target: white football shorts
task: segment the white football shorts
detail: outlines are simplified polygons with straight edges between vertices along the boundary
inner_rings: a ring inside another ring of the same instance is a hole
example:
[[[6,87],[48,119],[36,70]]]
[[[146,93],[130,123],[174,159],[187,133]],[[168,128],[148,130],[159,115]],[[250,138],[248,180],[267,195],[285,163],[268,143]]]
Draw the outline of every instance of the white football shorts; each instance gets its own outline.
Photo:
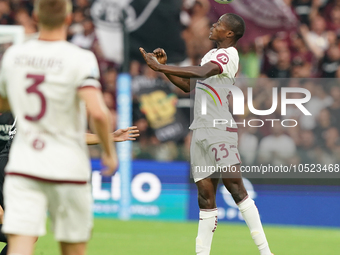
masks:
[[[5,179],[4,189],[5,205],[3,232],[7,234],[11,234],[33,236],[43,236],[46,232],[46,223],[47,211],[51,219],[52,227],[56,240],[61,242],[76,243],[88,241],[91,235],[93,223],[91,186],[88,184],[64,184],[44,182],[24,177],[12,175],[7,175]]]
[[[230,167],[241,163],[240,156],[237,148],[238,142],[238,138],[237,129],[231,129],[233,132],[221,130],[216,128],[200,128],[193,131],[190,150],[191,170],[192,178],[193,176],[195,183],[214,174],[218,178],[222,172],[230,171]]]

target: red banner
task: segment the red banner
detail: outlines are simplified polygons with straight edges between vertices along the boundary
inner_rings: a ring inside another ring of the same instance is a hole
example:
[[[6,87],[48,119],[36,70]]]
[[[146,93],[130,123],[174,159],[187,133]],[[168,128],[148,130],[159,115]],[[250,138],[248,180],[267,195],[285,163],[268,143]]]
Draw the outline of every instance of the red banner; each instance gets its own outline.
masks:
[[[256,37],[268,34],[274,34],[279,31],[295,30],[299,22],[290,7],[285,4],[283,0],[236,0],[229,4],[221,4],[217,3],[213,0],[210,0],[211,5],[210,18],[212,22],[216,22],[220,16],[226,13],[235,13],[241,16],[246,21],[246,32],[244,36],[240,41],[241,44],[247,42],[253,41]]]

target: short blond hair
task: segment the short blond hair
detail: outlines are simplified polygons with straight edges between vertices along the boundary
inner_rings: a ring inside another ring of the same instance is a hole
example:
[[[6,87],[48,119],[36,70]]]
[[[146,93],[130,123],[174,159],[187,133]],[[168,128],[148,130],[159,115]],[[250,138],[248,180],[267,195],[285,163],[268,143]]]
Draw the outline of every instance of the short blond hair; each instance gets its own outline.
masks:
[[[35,0],[34,7],[34,12],[37,16],[39,21],[39,24],[46,28],[51,29],[53,29],[59,27],[63,25],[68,14],[72,13],[72,5],[70,0]]]

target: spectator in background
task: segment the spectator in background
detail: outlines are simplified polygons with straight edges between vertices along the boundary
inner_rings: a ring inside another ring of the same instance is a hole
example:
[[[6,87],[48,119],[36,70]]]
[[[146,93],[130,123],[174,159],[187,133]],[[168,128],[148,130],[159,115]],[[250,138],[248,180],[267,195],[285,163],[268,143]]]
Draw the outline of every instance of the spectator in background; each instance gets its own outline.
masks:
[[[11,5],[13,10],[16,11],[22,8],[26,9],[30,16],[32,16],[32,14],[34,6],[34,1],[36,0],[11,0],[9,1]]]
[[[76,8],[79,8],[83,12],[85,16],[90,17],[90,10],[91,4],[89,0],[73,0],[74,4],[75,9]]]
[[[103,52],[98,40],[94,40],[94,41],[91,49],[95,55],[97,59],[100,72],[101,76],[101,81],[100,79],[101,84],[104,84],[105,82],[103,77],[104,77],[106,72],[117,68],[117,65],[113,62],[109,60],[106,59]]]
[[[324,53],[327,49],[329,47],[328,34],[326,30],[326,23],[324,18],[320,16],[317,16],[311,20],[311,29],[310,31],[307,25],[301,25],[300,28],[301,33],[309,49],[313,52],[314,56],[320,59],[324,56]]]
[[[75,9],[72,15],[73,21],[73,22],[68,29],[68,39],[70,39],[72,38],[74,34],[80,34],[84,32],[84,27],[82,23],[85,19],[85,18],[84,14],[82,10],[78,8],[79,9]]]
[[[323,16],[326,17],[331,17],[331,14],[332,10],[338,7],[340,7],[340,0],[330,0],[326,7],[325,8],[323,12]]]
[[[267,72],[267,76],[271,78],[287,78],[291,77],[291,55],[289,50],[287,49],[289,48],[285,48],[281,50],[280,50],[277,55],[277,63]]]
[[[303,132],[300,128],[300,127],[298,124],[297,126],[288,128],[285,128],[286,134],[290,137],[291,137],[294,142],[295,145],[298,146],[301,144],[301,132]]]
[[[340,34],[340,6],[336,6],[331,10],[330,14],[330,18],[328,22],[327,23],[327,29],[333,31],[339,38]]]
[[[261,73],[267,75],[270,69],[277,64],[278,60],[278,54],[279,52],[287,49],[288,48],[288,44],[287,42],[285,33],[278,33],[272,37],[268,36],[263,36],[260,44],[258,39],[257,41],[257,45],[261,44],[264,48],[263,53],[263,61],[261,69]]]
[[[292,61],[291,66],[291,77],[294,78],[306,78],[311,77],[311,71],[310,64],[300,59],[296,59]]]
[[[135,77],[134,78],[132,82],[132,91],[134,95],[139,95],[141,91],[150,88],[157,88],[158,83],[160,83],[159,77],[157,73],[151,69],[146,65],[142,65],[142,74]],[[167,84],[169,84],[164,82],[160,85]]]
[[[116,109],[116,97],[114,97],[112,93],[106,92],[104,92],[103,95],[104,101],[110,112],[111,118],[111,123],[113,128],[116,129],[117,116]]]
[[[321,77],[326,78],[335,78],[337,77],[337,73],[340,67],[340,51],[339,46],[332,44],[327,50],[325,55],[320,62],[320,69]]]
[[[325,138],[325,147],[329,154],[330,152],[330,154],[334,151],[340,146],[339,132],[337,128],[335,127],[330,127],[330,128],[326,130],[324,138]]]
[[[320,111],[320,113],[317,118],[317,122],[316,126],[313,130],[313,132],[315,135],[316,139],[316,143],[321,146],[323,146],[325,142],[324,141],[324,136],[325,136],[324,132],[330,128],[332,126],[330,113],[328,109],[324,109]]]
[[[283,133],[283,128],[280,123],[274,122],[272,130],[272,134],[263,138],[260,143],[259,148],[259,162],[264,164],[269,163],[276,165],[285,164],[289,163],[290,158],[294,156],[296,151],[296,147],[294,142],[292,138],[287,135]]]
[[[113,127],[116,128],[117,113],[116,112],[116,89],[117,77],[118,75],[117,70],[113,69],[109,69],[104,73],[103,82],[102,87],[103,85],[103,92],[104,100],[107,106],[110,111],[112,123]]]
[[[87,18],[82,21],[83,29],[83,31],[79,33],[77,33],[72,37],[71,42],[72,43],[84,49],[91,49],[95,40],[96,36],[95,35],[95,31],[94,26],[91,19],[89,18]]]
[[[26,40],[33,39],[31,38],[36,38],[38,35],[37,27],[36,27],[35,23],[31,17],[30,16],[27,10],[23,8],[22,8],[18,10],[15,15],[15,22],[17,25],[21,25],[24,27],[25,31]]]
[[[0,2],[0,24],[3,25],[10,25],[14,24],[14,20],[12,12],[8,1],[2,0]]]
[[[102,84],[104,92],[108,92],[111,93],[115,98],[117,79],[118,74],[116,69],[108,69],[104,74],[103,84]]]
[[[309,25],[309,21],[312,10],[312,0],[293,0],[291,4],[293,8],[301,23],[304,24]]]
[[[259,77],[260,71],[260,60],[256,52],[254,43],[246,43],[240,47],[239,56],[240,61],[241,71],[246,77],[251,78],[255,78]]]
[[[209,40],[210,26],[210,22],[207,16],[209,12],[210,8],[210,4],[208,0],[197,0],[194,5],[192,9],[191,21],[187,29],[183,33],[183,37],[186,43],[187,52],[188,56],[192,61],[194,65],[198,65],[202,57],[213,47],[213,43]]]
[[[339,131],[335,126],[331,127],[324,132],[324,137],[325,141],[323,149],[324,149],[324,155],[325,153],[328,157],[329,163],[333,163],[336,162],[336,163],[340,162],[340,142]]]
[[[303,130],[301,133],[301,140],[300,144],[297,148],[297,154],[299,155],[300,161],[299,163],[306,164],[313,164],[320,163],[316,161],[315,148],[315,137],[312,131],[308,130]]]
[[[130,74],[133,78],[139,75],[140,75],[141,64],[138,61],[134,60],[132,62],[131,60],[130,67],[130,72],[129,72]]]
[[[308,77],[308,73],[310,75],[312,71],[313,65],[316,65],[314,57],[312,53],[307,47],[301,35],[297,33],[295,33],[290,37],[291,41],[291,57],[293,65],[293,66],[297,65],[301,65],[302,72],[306,74],[304,77]],[[294,76],[294,71],[293,70],[293,74]]]
[[[132,85],[136,87],[135,88],[133,87],[132,89],[133,95],[133,121],[134,125],[136,125],[141,134],[143,144],[147,142],[143,139],[145,139],[147,135],[148,123],[145,116],[140,110],[140,104],[138,96],[138,89],[139,91],[138,85]],[[136,78],[140,76],[141,68],[141,64],[137,61],[132,61],[130,64],[130,73],[134,82]],[[138,150],[138,154],[142,153]]]
[[[308,80],[303,84],[304,86],[303,87],[308,90],[311,94],[311,98],[308,102],[304,104],[307,110],[312,114],[311,116],[303,115],[299,118],[299,123],[302,128],[303,129],[307,130],[311,130],[315,128],[317,123],[316,122],[316,116],[320,115],[321,110],[326,108],[332,105],[333,101],[332,97],[325,92],[324,87],[324,86],[320,84],[315,84],[312,80]],[[320,80],[316,80],[320,82],[322,81]]]
[[[340,86],[337,84],[332,87],[330,93],[333,100],[333,102],[331,106],[328,109],[330,113],[331,117],[331,121],[332,125],[336,126],[336,127],[340,128]]]

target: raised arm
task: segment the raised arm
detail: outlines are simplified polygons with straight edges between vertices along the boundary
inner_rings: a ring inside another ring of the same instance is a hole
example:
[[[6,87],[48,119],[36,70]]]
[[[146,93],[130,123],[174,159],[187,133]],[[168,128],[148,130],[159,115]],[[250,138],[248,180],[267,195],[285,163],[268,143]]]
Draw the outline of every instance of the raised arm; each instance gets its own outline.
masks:
[[[186,92],[190,92],[194,87],[194,85],[191,89],[190,84],[190,79],[186,78],[183,78],[169,74],[164,74],[172,83],[183,91]],[[158,48],[154,50],[153,53],[156,57],[158,62],[161,64],[165,65],[167,61],[167,55],[164,49],[160,48]]]
[[[140,48],[140,50],[146,62],[152,70],[158,71],[164,73],[169,80],[176,86],[185,92],[189,92],[195,87],[190,85],[190,78],[206,78],[220,73],[220,69],[218,65],[210,62],[203,66],[202,67],[198,66],[186,67],[166,66],[167,56],[164,49],[159,48],[153,51],[153,53],[146,53],[144,49]]]
[[[159,64],[150,66],[153,70],[161,72],[167,74],[173,75],[184,78],[207,78],[215,75],[220,74],[220,69],[218,65],[211,62],[209,62],[202,66],[198,66],[180,67],[163,65]]]
[[[193,88],[194,87],[190,87],[190,79],[178,77],[173,75],[167,74],[164,75],[169,79],[169,81],[172,83],[183,91],[186,92],[190,92]]]
[[[155,71],[161,72],[165,74],[172,75],[174,75],[178,77],[190,79],[191,78],[207,78],[214,75],[220,74],[220,69],[218,65],[214,63],[210,62],[209,62],[202,66],[195,66],[183,67],[169,66],[161,64],[157,61],[156,55],[152,53],[148,53],[142,48],[140,48],[140,51],[149,67]]]

